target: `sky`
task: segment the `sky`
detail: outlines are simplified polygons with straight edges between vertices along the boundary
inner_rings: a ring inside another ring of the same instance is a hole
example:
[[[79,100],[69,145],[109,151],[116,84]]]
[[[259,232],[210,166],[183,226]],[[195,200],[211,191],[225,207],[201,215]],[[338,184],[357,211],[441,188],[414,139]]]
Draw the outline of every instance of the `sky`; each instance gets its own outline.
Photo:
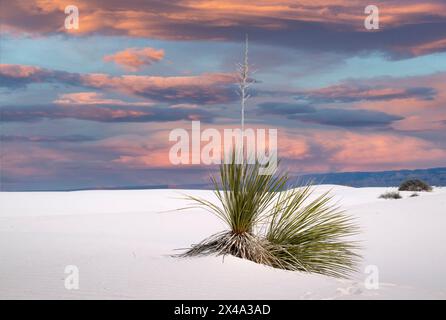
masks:
[[[173,144],[168,134],[179,127],[190,131],[192,121],[201,121],[201,127],[221,130],[238,127],[240,122],[240,102],[237,93],[236,64],[242,61],[245,35],[249,35],[249,62],[252,69],[250,95],[245,111],[246,127],[277,129],[280,167],[294,175],[325,172],[375,171],[446,167],[446,1],[380,0],[375,3],[379,10],[379,29],[368,30],[364,24],[369,0],[229,1],[177,0],[170,1],[150,0],[100,0],[78,1],[17,0],[0,2],[0,122],[1,190],[54,190],[130,186],[172,186],[206,183],[213,168],[203,164],[173,165],[169,160],[169,152]],[[79,11],[79,29],[65,29],[65,7],[74,4]]]

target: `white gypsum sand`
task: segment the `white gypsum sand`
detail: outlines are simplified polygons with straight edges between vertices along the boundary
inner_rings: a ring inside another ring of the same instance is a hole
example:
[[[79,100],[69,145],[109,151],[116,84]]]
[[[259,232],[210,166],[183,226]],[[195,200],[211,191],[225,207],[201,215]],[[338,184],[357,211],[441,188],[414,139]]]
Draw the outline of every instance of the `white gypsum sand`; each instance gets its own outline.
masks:
[[[319,275],[277,270],[233,257],[210,257],[183,259],[170,257],[180,248],[186,248],[225,228],[218,218],[200,209],[171,211],[188,205],[187,201],[180,199],[182,192],[212,199],[212,191],[188,190],[136,190],[60,192],[0,192],[0,298],[63,299],[333,299],[384,299],[423,298],[446,299],[446,188],[435,188],[433,192],[420,192],[418,197],[409,197],[413,192],[401,192],[403,199],[395,200],[378,199],[379,195],[393,188],[356,188],[323,185],[316,188],[318,194],[331,188],[344,209],[357,218],[362,231],[358,238],[362,240],[363,259],[359,272],[347,281]],[[76,265],[79,270],[79,290],[67,290],[64,285],[66,265]],[[379,289],[367,289],[363,283],[368,275],[363,271],[367,265],[376,265],[379,271]]]

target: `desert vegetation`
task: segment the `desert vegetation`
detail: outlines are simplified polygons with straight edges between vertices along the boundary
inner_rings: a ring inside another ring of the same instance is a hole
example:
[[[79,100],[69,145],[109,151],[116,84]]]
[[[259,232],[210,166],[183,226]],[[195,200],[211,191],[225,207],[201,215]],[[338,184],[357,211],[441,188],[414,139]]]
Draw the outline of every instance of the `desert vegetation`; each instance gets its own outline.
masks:
[[[418,179],[410,179],[405,181],[399,186],[399,191],[411,191],[415,192],[428,191],[432,191],[432,187],[423,181]]]
[[[186,197],[196,206],[204,208],[216,215],[227,225],[228,230],[214,235],[193,246],[180,256],[188,257],[212,254],[219,255],[231,255],[276,268],[297,271],[313,272],[338,277],[346,277],[355,270],[359,258],[358,243],[347,239],[357,233],[358,229],[353,220],[332,202],[332,197],[327,193],[315,196],[314,188],[309,184],[299,188],[287,189],[288,178],[287,174],[263,175],[259,174],[259,164],[236,164],[233,157],[232,163],[220,165],[219,178],[211,177],[218,204],[207,200],[191,196]]]
[[[401,199],[402,197],[398,191],[389,191],[380,195],[379,198],[386,199]]]

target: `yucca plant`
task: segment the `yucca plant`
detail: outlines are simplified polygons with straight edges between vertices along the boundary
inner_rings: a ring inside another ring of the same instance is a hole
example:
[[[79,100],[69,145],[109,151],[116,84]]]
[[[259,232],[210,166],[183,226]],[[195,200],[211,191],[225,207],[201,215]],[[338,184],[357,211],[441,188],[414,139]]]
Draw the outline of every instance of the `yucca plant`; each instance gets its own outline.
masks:
[[[270,260],[275,258],[266,248],[266,240],[257,236],[257,228],[267,216],[266,214],[271,208],[277,193],[284,189],[288,178],[284,176],[262,175],[258,174],[259,164],[238,164],[233,151],[231,163],[221,165],[219,179],[210,177],[215,189],[214,193],[220,203],[220,206],[202,198],[187,196],[188,199],[211,212],[221,219],[228,226],[229,231],[214,235],[188,250],[183,256],[199,255],[213,253],[225,255],[229,254],[254,261],[260,263],[271,264]]]
[[[353,220],[348,215],[332,202],[332,197],[326,192],[312,199],[314,188],[309,184],[305,186],[281,192],[275,204],[270,218],[266,235],[268,242],[274,246],[274,254],[279,263],[276,267],[291,270],[313,272],[338,277],[343,277],[354,271],[360,256],[356,253],[358,246],[356,242],[345,240],[357,233],[358,229]]]
[[[313,189],[310,185],[301,188],[287,189],[289,179],[287,174],[263,175],[259,174],[260,163],[250,164],[237,164],[233,155],[231,163],[220,165],[219,179],[211,178],[219,204],[193,196],[186,196],[197,206],[207,209],[225,222],[229,230],[214,235],[193,246],[180,256],[186,257],[211,254],[236,256],[273,267],[288,270],[313,272],[338,277],[345,277],[354,271],[359,257],[356,243],[345,239],[357,233],[357,229],[352,219],[332,203],[332,199],[327,192],[311,200]]]

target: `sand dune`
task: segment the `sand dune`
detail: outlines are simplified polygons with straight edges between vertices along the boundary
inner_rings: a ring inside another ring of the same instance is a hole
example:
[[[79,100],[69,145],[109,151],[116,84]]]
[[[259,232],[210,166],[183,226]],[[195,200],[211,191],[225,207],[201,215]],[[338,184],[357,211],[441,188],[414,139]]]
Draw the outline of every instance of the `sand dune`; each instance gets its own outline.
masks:
[[[363,259],[360,271],[347,281],[317,275],[276,270],[232,257],[213,257],[181,259],[171,257],[177,249],[186,247],[225,227],[215,216],[198,209],[178,212],[173,210],[188,205],[181,197],[181,192],[213,199],[212,191],[160,190],[0,193],[0,299],[22,298],[39,299],[238,299],[384,299],[421,298],[446,299],[446,188],[436,188],[432,193],[420,193],[419,197],[409,198],[410,193],[402,193],[404,198],[399,200],[378,199],[379,195],[390,188],[354,188],[324,185],[318,187],[318,193],[332,188],[337,200],[349,213],[357,218],[362,230]],[[79,290],[67,290],[64,285],[67,276],[64,272],[67,265],[75,265],[79,271]],[[379,289],[367,289],[364,282],[368,275],[364,271],[367,265],[376,265],[379,271]]]

